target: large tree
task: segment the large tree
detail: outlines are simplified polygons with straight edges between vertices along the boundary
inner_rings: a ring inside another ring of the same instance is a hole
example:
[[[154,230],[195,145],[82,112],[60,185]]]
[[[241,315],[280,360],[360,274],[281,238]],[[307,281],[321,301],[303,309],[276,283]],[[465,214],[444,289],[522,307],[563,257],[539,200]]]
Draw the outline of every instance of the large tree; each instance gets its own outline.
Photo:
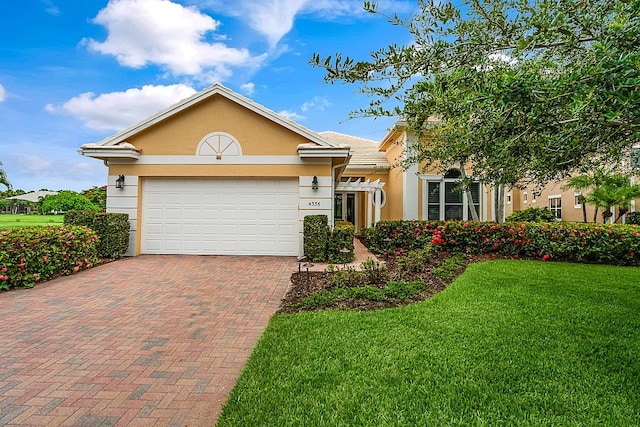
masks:
[[[2,168],[2,163],[0,160],[0,184],[4,185],[7,189],[7,190],[11,191],[12,189],[12,187],[7,177],[5,172]]]
[[[640,140],[640,0],[418,0],[418,12],[407,18],[386,16],[391,24],[405,27],[414,40],[406,46],[391,45],[373,53],[367,61],[357,61],[341,54],[324,58],[316,54],[311,61],[313,65],[326,69],[325,81],[358,83],[362,92],[370,97],[369,105],[353,115],[396,115],[406,119],[411,129],[423,137],[429,133],[429,143],[418,144],[405,155],[405,163],[431,165],[468,164],[474,178],[499,185],[538,184],[565,177],[576,171],[586,171],[600,164],[615,164],[628,154],[631,146]],[[365,1],[365,9],[377,14],[376,3]]]

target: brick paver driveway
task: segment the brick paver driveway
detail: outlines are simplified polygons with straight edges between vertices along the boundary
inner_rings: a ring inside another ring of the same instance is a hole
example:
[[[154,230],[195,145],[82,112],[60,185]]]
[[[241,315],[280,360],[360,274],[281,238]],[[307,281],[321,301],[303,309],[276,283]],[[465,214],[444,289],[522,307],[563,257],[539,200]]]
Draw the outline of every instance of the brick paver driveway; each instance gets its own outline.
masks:
[[[45,426],[212,426],[254,345],[287,289],[290,275],[296,267],[295,259],[280,257],[184,256],[141,256],[122,260],[39,285],[34,290],[19,290],[0,294],[0,425]]]

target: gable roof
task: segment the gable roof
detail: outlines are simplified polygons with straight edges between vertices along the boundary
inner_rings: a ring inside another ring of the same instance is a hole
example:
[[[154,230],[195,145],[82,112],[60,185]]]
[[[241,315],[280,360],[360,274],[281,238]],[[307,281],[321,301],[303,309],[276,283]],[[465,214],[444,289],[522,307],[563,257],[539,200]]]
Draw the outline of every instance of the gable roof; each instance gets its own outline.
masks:
[[[188,108],[216,95],[220,95],[300,135],[320,147],[348,149],[348,147],[327,140],[315,132],[249,99],[233,91],[219,83],[215,83],[209,87],[139,122],[126,129],[95,143],[82,145],[83,152],[86,148],[90,150],[117,146],[122,143],[128,138],[175,115]]]
[[[318,133],[324,138],[332,142],[346,145],[350,147],[352,155],[347,169],[360,168],[368,168],[387,169],[391,167],[385,153],[378,149],[379,142],[372,140],[353,136],[331,131],[325,131]]]

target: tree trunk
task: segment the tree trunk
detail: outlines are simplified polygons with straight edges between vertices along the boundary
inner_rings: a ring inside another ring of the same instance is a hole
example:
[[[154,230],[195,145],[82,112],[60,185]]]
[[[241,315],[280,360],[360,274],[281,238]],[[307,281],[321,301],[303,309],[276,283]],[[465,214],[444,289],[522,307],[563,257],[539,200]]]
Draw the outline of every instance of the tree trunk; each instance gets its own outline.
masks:
[[[479,221],[479,216],[474,203],[473,196],[470,189],[470,184],[463,165],[460,168],[461,176],[463,180],[464,185],[464,189],[467,199],[467,203],[469,207],[471,215],[473,221]]]
[[[583,222],[586,223],[588,222],[587,217],[586,200],[584,196],[581,195],[577,197],[582,207],[583,217]]]
[[[505,199],[504,201],[505,195],[504,187],[501,183],[496,186],[497,196],[496,219],[496,223],[502,223],[504,219]]]

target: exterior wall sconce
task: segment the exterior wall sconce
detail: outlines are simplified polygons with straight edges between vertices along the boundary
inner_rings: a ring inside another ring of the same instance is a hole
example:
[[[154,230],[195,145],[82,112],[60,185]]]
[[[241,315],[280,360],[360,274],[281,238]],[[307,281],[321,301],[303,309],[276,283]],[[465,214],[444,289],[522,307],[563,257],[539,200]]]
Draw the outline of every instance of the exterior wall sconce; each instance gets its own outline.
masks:
[[[125,178],[124,175],[118,175],[120,176],[116,179],[115,186],[115,187],[119,189],[123,189],[124,187]]]
[[[318,190],[318,180],[317,176],[314,176],[312,182],[312,190]]]

